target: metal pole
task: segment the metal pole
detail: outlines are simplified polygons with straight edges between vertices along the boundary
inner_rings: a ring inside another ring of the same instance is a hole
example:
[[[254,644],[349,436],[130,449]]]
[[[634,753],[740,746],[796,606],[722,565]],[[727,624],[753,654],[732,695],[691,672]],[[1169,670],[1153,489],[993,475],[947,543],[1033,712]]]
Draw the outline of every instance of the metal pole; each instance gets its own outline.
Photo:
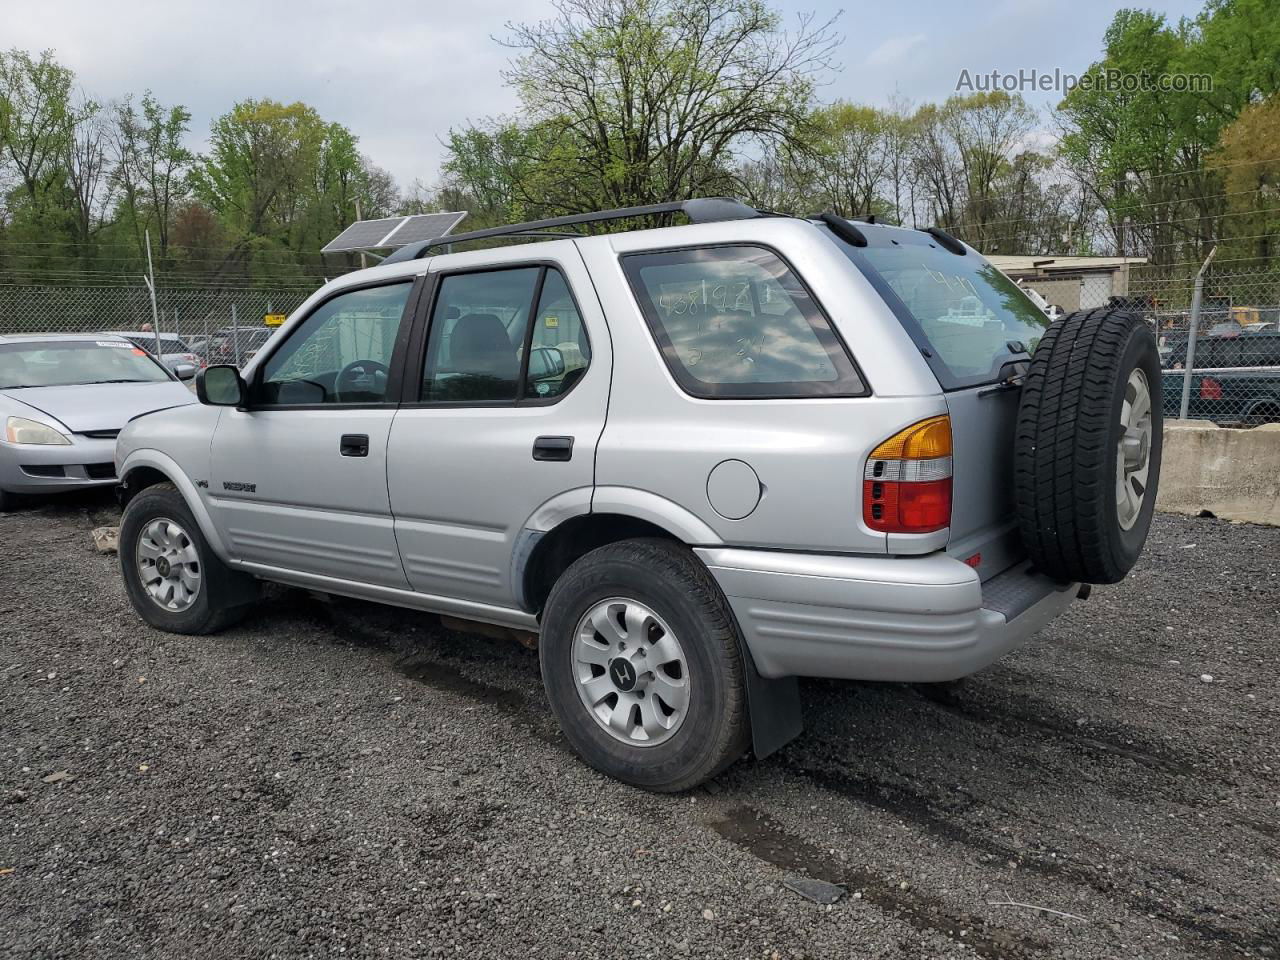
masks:
[[[231,305],[231,313],[232,335],[235,366],[240,367],[240,351],[238,333],[238,326],[237,307],[234,300]]]
[[[1191,378],[1194,362],[1199,320],[1201,311],[1204,275],[1216,253],[1217,246],[1212,249],[1196,275],[1190,317],[1179,414],[1179,419],[1187,419],[1190,395]]]
[[[357,221],[362,220],[362,205],[358,196],[355,200],[356,217]],[[361,269],[367,268],[367,259],[363,250],[360,254]]]
[[[145,233],[147,251],[148,277],[144,278],[149,290],[151,302],[153,321],[153,330],[155,338],[155,355],[157,359],[161,356],[160,331],[160,325],[158,313],[154,272],[149,234],[149,228]]]

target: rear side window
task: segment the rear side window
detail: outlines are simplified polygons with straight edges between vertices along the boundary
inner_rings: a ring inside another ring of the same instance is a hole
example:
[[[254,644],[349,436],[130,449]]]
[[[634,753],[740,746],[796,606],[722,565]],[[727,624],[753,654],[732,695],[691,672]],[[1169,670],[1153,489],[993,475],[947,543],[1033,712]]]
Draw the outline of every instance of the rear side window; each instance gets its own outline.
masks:
[[[764,248],[749,246],[724,246],[628,255],[622,261],[635,297],[672,374],[682,388],[694,396],[713,399],[860,396],[867,392],[845,347],[804,285],[779,256]]]
[[[590,343],[575,301],[561,272],[553,267],[528,266],[444,276],[433,311],[420,396],[422,402],[476,403],[553,402],[569,391],[584,374],[591,359]]]

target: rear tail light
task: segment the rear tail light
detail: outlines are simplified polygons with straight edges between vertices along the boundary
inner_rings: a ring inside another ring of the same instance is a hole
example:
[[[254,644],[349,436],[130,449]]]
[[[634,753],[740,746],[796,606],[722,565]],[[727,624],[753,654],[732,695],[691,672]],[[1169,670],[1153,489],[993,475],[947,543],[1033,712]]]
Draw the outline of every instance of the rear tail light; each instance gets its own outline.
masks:
[[[950,526],[953,469],[952,440],[949,416],[939,416],[913,424],[881,443],[870,455],[865,466],[863,496],[864,522],[873,530],[892,533],[930,533]]]
[[[1221,400],[1223,395],[1221,383],[1213,378],[1205,377],[1200,381],[1200,399],[1205,400]]]

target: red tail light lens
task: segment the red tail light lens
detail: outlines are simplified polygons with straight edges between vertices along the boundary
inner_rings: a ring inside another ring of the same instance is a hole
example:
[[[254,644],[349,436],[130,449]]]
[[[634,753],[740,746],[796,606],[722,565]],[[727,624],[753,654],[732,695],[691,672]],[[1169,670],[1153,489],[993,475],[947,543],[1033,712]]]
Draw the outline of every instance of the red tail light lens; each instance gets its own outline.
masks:
[[[1221,400],[1223,395],[1221,383],[1213,378],[1203,377],[1200,383],[1200,399],[1205,400]]]
[[[863,497],[864,521],[872,530],[897,533],[929,533],[949,527],[952,502],[952,442],[949,418],[943,415],[914,424],[880,444],[869,457],[865,468]]]

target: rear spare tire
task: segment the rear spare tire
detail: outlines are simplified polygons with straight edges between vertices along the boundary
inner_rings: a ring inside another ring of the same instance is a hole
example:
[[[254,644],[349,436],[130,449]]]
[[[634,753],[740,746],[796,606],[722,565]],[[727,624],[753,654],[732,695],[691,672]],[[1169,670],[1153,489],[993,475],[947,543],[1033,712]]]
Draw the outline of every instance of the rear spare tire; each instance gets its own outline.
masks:
[[[1147,537],[1157,493],[1162,447],[1161,372],[1158,347],[1153,332],[1143,320],[1125,312],[1103,308],[1073,313],[1051,324],[1036,349],[1022,389],[1015,441],[1015,489],[1021,536],[1036,568],[1065,581],[1112,584],[1122,579],[1136,562]]]

